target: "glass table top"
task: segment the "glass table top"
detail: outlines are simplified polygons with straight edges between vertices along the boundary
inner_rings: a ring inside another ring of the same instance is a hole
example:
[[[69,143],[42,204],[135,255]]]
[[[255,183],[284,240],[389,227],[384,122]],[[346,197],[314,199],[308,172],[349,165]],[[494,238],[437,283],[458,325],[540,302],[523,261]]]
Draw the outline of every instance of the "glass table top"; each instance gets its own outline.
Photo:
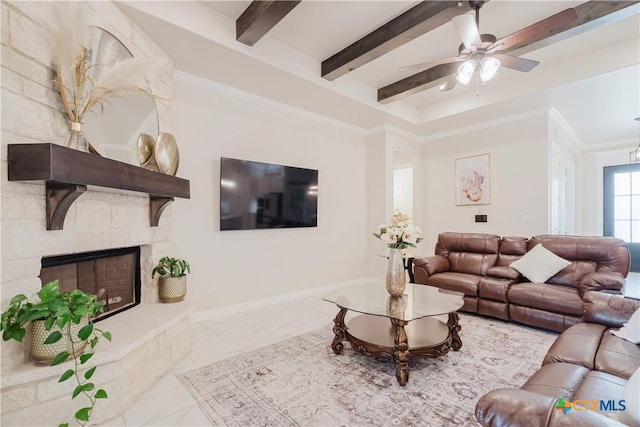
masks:
[[[446,314],[456,311],[463,306],[463,293],[455,292],[419,284],[407,283],[403,297],[393,297],[388,294],[384,281],[372,281],[339,289],[321,298],[325,301],[331,302],[342,308],[365,314],[381,316],[409,321],[425,317]]]

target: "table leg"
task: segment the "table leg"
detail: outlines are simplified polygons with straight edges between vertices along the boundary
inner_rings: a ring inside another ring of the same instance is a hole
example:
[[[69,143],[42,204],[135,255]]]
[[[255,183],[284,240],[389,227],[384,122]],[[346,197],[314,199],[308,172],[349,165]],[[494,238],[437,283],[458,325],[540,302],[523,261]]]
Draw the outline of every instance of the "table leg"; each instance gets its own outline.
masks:
[[[339,354],[343,351],[344,347],[342,341],[346,340],[346,334],[347,328],[344,322],[344,319],[347,312],[347,308],[340,308],[340,310],[336,316],[334,320],[334,324],[333,331],[335,335],[331,345],[332,350],[335,354]]]
[[[408,322],[397,319],[391,319],[394,329],[394,359],[396,366],[396,377],[398,382],[401,386],[405,386],[408,380],[409,373],[408,372],[409,350],[407,335],[404,327]]]
[[[462,346],[462,342],[458,332],[461,330],[461,326],[459,324],[459,317],[456,311],[449,314],[447,325],[449,326],[452,339],[452,347],[454,351],[458,351]]]

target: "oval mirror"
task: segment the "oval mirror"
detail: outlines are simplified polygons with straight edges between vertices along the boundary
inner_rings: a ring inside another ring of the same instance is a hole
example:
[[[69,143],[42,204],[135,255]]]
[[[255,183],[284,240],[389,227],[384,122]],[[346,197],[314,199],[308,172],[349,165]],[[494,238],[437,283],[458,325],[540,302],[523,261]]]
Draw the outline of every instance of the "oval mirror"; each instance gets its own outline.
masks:
[[[142,132],[151,135],[155,138],[159,134],[157,112],[154,100],[147,94],[140,92],[125,92],[122,96],[109,99],[105,104],[103,110],[98,109],[86,115],[83,130],[92,146],[104,157],[139,166],[138,159],[136,154],[138,137]],[[98,27],[92,27],[92,63],[96,64],[92,71],[92,75],[95,79],[106,67],[110,67],[119,60],[133,56],[123,43],[110,33]]]

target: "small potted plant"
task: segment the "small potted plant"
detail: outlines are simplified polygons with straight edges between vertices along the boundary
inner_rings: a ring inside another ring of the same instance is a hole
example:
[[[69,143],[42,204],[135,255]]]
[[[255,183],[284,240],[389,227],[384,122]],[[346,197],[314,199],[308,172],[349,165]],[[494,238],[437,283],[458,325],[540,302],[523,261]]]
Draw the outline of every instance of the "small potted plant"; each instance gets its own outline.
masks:
[[[96,300],[96,295],[88,294],[78,289],[66,292],[60,292],[58,279],[44,285],[37,294],[39,302],[32,304],[24,294],[15,295],[10,301],[9,306],[0,316],[0,328],[4,342],[13,339],[21,343],[26,335],[26,326],[30,323],[31,333],[31,357],[38,364],[58,365],[71,357],[74,362],[73,369],[68,369],[63,373],[58,382],[63,382],[73,377],[77,384],[72,394],[72,399],[83,393],[89,401],[89,405],[82,408],[75,413],[76,420],[82,425],[87,424],[97,399],[108,398],[105,390],[96,388],[90,380],[97,367],[90,368],[80,376],[80,370],[94,354],[95,348],[102,337],[111,340],[111,334],[94,327],[91,319],[104,310],[104,303]],[[91,352],[84,352],[87,344],[91,347]]]
[[[161,275],[158,282],[159,292],[159,298],[161,302],[170,303],[182,301],[187,291],[187,285],[186,276],[190,271],[190,265],[186,260],[169,257],[162,257],[152,271],[152,279],[157,274]]]

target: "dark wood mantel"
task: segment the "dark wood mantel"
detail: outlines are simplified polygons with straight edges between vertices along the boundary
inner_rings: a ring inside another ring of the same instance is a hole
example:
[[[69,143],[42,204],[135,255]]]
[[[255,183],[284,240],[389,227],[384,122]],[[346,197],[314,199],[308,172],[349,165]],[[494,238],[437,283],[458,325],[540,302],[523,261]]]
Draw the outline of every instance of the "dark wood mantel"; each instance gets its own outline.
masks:
[[[84,193],[89,185],[147,193],[150,197],[150,226],[157,226],[162,212],[175,198],[190,198],[190,181],[147,169],[50,143],[41,144],[8,144],[8,181],[24,181],[43,180],[46,184],[46,209],[48,230],[61,230],[68,210],[75,200]]]

